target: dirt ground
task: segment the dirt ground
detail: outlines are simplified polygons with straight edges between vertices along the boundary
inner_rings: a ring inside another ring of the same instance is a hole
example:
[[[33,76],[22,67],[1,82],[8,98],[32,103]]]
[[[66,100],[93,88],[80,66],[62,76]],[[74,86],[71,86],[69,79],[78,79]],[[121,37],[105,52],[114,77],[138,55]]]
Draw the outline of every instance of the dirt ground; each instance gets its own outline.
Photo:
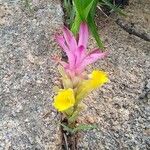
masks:
[[[53,36],[63,25],[63,12],[59,0],[34,0],[30,11],[24,4],[22,0],[0,0],[0,105],[0,150],[57,150],[61,149],[61,144],[60,117],[51,105],[54,96],[53,87],[57,79],[58,73],[56,69],[56,64],[52,61],[51,56],[60,52],[60,50],[54,41]],[[98,90],[93,92],[84,102],[87,106],[79,120],[84,123],[93,123],[97,125],[99,129],[78,133],[77,150],[84,150],[146,150],[150,149],[150,75],[150,42],[141,38],[134,34],[130,34],[116,23],[118,16],[113,14],[108,18],[101,16],[99,11],[96,18],[99,31],[102,38],[109,52],[109,56],[104,60],[99,61],[89,68],[89,72],[94,68],[101,69],[109,73],[110,82]],[[120,17],[131,29],[141,33],[149,38],[150,34],[150,0],[131,0],[129,6],[124,9],[128,15],[126,18]],[[96,43],[92,37],[90,41],[89,49],[96,47]]]

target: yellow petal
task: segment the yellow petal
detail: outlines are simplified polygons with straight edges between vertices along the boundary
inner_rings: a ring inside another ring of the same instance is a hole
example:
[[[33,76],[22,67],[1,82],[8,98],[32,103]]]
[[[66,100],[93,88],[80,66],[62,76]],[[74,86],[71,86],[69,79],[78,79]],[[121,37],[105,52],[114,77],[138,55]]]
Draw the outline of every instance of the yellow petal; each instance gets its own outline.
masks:
[[[79,103],[88,93],[97,88],[101,86],[109,80],[106,73],[102,71],[96,70],[95,70],[89,75],[89,79],[88,80],[84,80],[81,84],[77,90],[76,95],[76,103]]]
[[[73,106],[74,106],[75,102],[75,99],[73,89],[69,88],[70,89],[61,89],[58,93],[58,95],[54,97],[54,101],[53,106],[59,111],[64,111],[68,109]]]
[[[103,85],[104,83],[108,82],[108,78],[106,73],[102,71],[96,70],[94,70],[89,76],[90,79],[87,81],[87,85],[91,87],[92,88],[96,88]]]

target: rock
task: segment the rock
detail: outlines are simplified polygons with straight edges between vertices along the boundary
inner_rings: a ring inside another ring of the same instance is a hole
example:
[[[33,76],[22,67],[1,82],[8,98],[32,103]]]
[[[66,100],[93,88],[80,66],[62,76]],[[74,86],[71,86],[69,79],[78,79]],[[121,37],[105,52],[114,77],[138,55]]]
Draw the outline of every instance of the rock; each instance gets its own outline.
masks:
[[[150,90],[150,79],[147,81],[146,88]]]
[[[53,38],[53,34],[62,26],[63,22],[61,5],[59,0],[41,0],[36,4],[37,10],[30,12],[25,6],[22,0],[1,0],[0,5],[0,51],[0,98],[1,102],[0,109],[0,115],[1,119],[0,126],[0,150],[12,149],[17,150],[57,150],[61,148],[61,133],[59,123],[60,117],[52,106],[53,96],[54,94],[52,89],[54,85],[54,77],[57,78],[58,73],[56,69],[56,64],[52,61],[51,56],[58,52],[56,45]]]
[[[93,69],[99,69],[108,72],[110,80],[110,82],[105,85],[98,90],[91,93],[90,98],[85,99],[83,102],[88,106],[82,113],[81,117],[88,116],[93,116],[99,129],[80,133],[79,136],[77,146],[78,150],[120,150],[145,149],[150,149],[149,126],[149,115],[150,109],[148,95],[146,98],[139,100],[139,97],[143,91],[143,87],[145,91],[149,89],[150,65],[150,43],[138,37],[129,34],[114,23],[108,20],[107,23],[103,28],[104,20],[98,20],[101,37],[106,41],[104,45],[108,45],[109,53],[108,58],[99,61],[89,68],[89,73]],[[150,3],[146,0],[140,1],[134,0],[130,2],[130,5],[124,10],[129,13],[127,18],[129,22],[133,22],[140,25],[140,27],[144,29],[149,35],[149,25],[146,18],[142,17],[146,14],[145,9],[150,8]],[[89,47],[96,47],[96,46],[92,39],[90,42],[91,43]],[[100,15],[100,19],[102,18]]]

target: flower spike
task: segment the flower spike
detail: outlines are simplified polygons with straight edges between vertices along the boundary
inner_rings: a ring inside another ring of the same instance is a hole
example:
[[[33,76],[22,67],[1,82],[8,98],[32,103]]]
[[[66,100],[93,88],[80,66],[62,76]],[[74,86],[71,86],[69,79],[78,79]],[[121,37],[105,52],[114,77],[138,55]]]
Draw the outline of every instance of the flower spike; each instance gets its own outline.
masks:
[[[107,54],[106,52],[102,52],[98,49],[91,51],[93,52],[87,53],[86,51],[88,40],[88,27],[86,23],[84,22],[80,24],[79,39],[77,42],[70,30],[65,27],[64,26],[63,32],[63,36],[56,36],[56,40],[61,47],[62,47],[68,58],[67,66],[67,68],[65,64],[65,67],[66,71],[67,71],[69,75],[71,71],[73,75],[78,75],[85,71],[86,67],[90,64],[93,63],[99,59],[100,59],[104,58]]]

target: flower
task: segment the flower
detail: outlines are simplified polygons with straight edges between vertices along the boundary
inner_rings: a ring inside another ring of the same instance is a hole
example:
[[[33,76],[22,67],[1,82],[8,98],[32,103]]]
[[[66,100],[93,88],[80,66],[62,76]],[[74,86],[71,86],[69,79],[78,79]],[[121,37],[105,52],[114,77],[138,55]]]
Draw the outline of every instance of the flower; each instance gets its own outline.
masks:
[[[106,73],[102,71],[96,70],[94,70],[89,76],[89,80],[86,81],[86,85],[89,86],[90,86],[91,89],[98,88],[98,87],[103,85],[104,83],[108,82],[108,78]]]
[[[88,93],[97,88],[101,86],[107,82],[109,81],[109,80],[106,73],[102,71],[96,70],[95,70],[89,75],[89,79],[83,81],[78,88],[77,92],[76,93],[76,101],[77,103],[85,97]]]
[[[63,35],[58,35],[56,36],[56,40],[61,47],[62,47],[68,58],[68,62],[65,62],[61,61],[61,63],[64,67],[67,72],[71,75],[78,75],[82,73],[85,70],[86,66],[92,63],[93,63],[99,59],[101,59],[105,57],[107,53],[108,52],[102,52],[98,49],[93,50],[89,53],[86,52],[87,45],[88,41],[88,37],[89,33],[88,32],[88,28],[87,24],[83,22],[82,24],[81,22],[79,33],[79,40],[76,40],[71,31],[65,27],[64,27],[63,31]]]
[[[60,91],[59,91],[57,96],[54,97],[54,101],[53,106],[59,111],[64,111],[68,109],[73,106],[74,106],[75,102],[75,99],[73,89],[69,88],[70,89],[60,89]]]

